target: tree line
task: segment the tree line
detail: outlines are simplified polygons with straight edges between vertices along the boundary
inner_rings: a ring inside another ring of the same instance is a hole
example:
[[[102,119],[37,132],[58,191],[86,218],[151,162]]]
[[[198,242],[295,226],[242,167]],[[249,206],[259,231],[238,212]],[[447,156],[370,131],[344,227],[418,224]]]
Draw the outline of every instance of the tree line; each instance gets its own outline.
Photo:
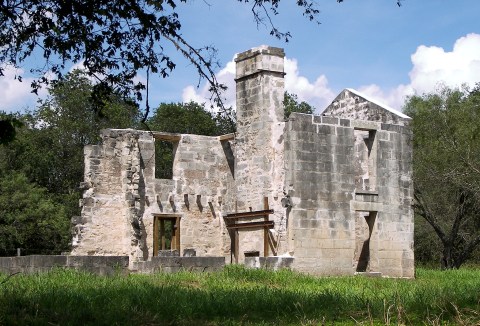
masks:
[[[217,113],[198,103],[162,103],[155,109],[145,122],[141,122],[143,113],[134,102],[115,92],[104,93],[100,99],[94,89],[95,85],[82,71],[73,71],[63,80],[49,86],[49,96],[32,111],[8,115],[0,112],[0,117],[15,121],[15,136],[13,140],[0,145],[0,255],[13,255],[19,247],[27,254],[52,254],[70,250],[70,218],[80,214],[78,202],[82,195],[78,186],[83,177],[83,146],[100,143],[100,130],[106,128],[129,128],[214,136],[236,131],[234,113],[231,109]],[[414,149],[413,166],[415,226],[415,254],[417,262],[432,264],[446,268],[457,268],[467,262],[480,263],[480,87],[455,89],[444,88],[434,93],[409,97],[403,111],[412,117],[411,125],[414,135],[412,144]],[[172,150],[170,142],[156,142],[157,178],[171,178]],[[284,97],[285,119],[292,112],[313,113],[315,108],[305,102],[299,101],[297,96],[286,92]]]

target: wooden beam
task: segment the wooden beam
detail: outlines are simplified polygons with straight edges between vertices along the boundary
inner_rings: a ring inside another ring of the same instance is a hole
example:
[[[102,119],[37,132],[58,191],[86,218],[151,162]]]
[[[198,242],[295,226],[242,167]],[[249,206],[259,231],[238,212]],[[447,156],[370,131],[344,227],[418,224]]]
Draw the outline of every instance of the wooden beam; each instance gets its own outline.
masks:
[[[160,140],[167,141],[176,142],[181,140],[181,134],[154,131],[152,133],[155,140]]]
[[[274,228],[274,222],[272,221],[262,221],[258,222],[251,222],[239,223],[228,225],[227,224],[227,229],[237,229],[256,228],[265,228],[265,227],[270,229]]]
[[[218,138],[220,141],[224,141],[233,140],[235,137],[235,133],[229,133],[231,134],[227,134],[218,136]]]
[[[176,244],[175,242],[176,248],[174,248],[180,252],[178,253],[181,253],[180,248],[180,217],[177,217],[175,220],[175,225],[173,226],[175,231],[175,236]]]
[[[246,212],[227,214],[228,215],[224,216],[224,219],[233,219],[242,218],[259,217],[263,217],[266,215],[275,213],[273,209],[266,209],[268,210],[263,210],[250,212]]]

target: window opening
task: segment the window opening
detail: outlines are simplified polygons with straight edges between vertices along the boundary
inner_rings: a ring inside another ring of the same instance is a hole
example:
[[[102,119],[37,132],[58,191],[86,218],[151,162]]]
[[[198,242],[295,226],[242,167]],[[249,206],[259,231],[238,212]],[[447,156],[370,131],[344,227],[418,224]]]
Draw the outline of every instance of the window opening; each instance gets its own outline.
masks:
[[[163,140],[155,140],[155,178],[160,179],[173,179],[173,172],[174,150],[174,144],[171,142]]]
[[[355,173],[355,187],[357,191],[361,190],[366,191],[376,191],[376,157],[375,130],[359,130],[355,129],[354,132],[355,140],[354,149],[355,161],[354,165]]]

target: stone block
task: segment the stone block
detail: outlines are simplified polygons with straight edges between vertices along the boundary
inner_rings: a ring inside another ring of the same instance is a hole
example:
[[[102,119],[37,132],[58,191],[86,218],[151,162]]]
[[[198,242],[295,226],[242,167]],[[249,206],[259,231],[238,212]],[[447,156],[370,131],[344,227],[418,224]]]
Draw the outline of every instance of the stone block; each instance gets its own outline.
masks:
[[[322,120],[321,118],[322,123],[326,124],[330,124],[337,125],[339,124],[339,118],[335,117],[327,116],[322,116]]]
[[[263,268],[273,270],[278,270],[284,268],[289,268],[293,265],[294,257],[271,256],[273,257],[246,257],[244,263],[246,267],[251,268],[258,269]]]

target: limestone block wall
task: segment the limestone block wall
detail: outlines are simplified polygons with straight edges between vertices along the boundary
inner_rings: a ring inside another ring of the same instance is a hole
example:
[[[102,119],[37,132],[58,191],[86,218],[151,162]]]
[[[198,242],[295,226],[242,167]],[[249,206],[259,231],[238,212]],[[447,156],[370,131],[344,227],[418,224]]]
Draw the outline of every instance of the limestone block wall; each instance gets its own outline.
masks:
[[[403,277],[413,277],[413,216],[411,204],[413,193],[411,178],[411,135],[408,127],[377,122],[345,119],[326,116],[314,116],[294,113],[288,122],[286,130],[286,183],[293,205],[288,215],[288,236],[295,255],[294,268],[303,271],[323,275],[347,275],[359,272],[379,272],[386,276]],[[371,178],[368,187],[358,182],[358,173]],[[364,151],[358,138],[363,138],[368,156]],[[357,162],[366,158],[367,162]],[[357,169],[358,165],[363,165],[362,169]]]
[[[264,197],[268,198],[270,208],[274,209],[275,214],[269,217],[275,222],[275,229],[271,238],[275,240],[276,251],[281,253],[287,251],[285,234],[286,218],[285,210],[281,205],[281,200],[284,196],[284,143],[283,134],[285,124],[283,118],[284,112],[283,105],[284,83],[284,49],[263,46],[238,54],[235,59],[236,69],[237,123],[235,169],[236,198],[235,207],[237,212],[264,210]],[[259,251],[263,256],[263,230],[239,230],[239,262],[243,261],[243,252],[248,251]]]
[[[354,223],[349,202],[353,199],[355,185],[354,180],[354,170],[352,162],[354,147],[353,128],[337,124],[322,123],[321,117],[303,114],[292,113],[287,125],[286,134],[286,161],[287,175],[286,182],[293,206],[288,216],[288,225],[290,245],[294,250],[294,268],[301,271],[323,275],[343,275],[353,274],[354,240]]]
[[[414,277],[413,233],[414,229],[412,203],[413,205],[412,158],[412,136],[411,129],[407,126],[381,124],[381,129],[378,133],[379,140],[378,163],[378,192],[383,205],[383,212],[378,220],[378,235],[379,239],[378,258],[378,270],[386,275],[400,277]]]
[[[143,244],[141,240],[142,216],[139,192],[140,182],[140,154],[138,146],[138,134],[131,130],[106,130],[102,132],[103,145],[86,146],[84,151],[85,159],[85,180],[81,185],[84,190],[83,197],[80,203],[82,207],[82,214],[80,219],[74,227],[72,255],[124,255],[136,258],[142,252]]]
[[[402,113],[390,108],[386,109],[387,106],[378,104],[375,100],[353,89],[344,89],[322,113],[322,115],[336,117],[340,117],[350,119],[366,120],[375,121],[391,124],[404,125],[405,119],[409,118]]]

